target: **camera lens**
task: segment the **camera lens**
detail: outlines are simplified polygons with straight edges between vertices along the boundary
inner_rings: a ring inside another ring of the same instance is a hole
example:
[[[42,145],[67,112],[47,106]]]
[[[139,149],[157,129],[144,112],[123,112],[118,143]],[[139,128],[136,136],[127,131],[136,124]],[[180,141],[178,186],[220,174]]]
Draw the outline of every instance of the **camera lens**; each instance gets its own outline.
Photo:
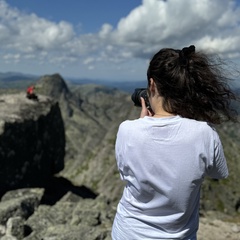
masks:
[[[145,88],[136,88],[133,94],[132,93],[132,98],[131,96],[133,103],[134,101],[135,106],[141,107],[141,96],[145,101],[146,105],[149,109],[150,105],[148,100],[147,89]]]

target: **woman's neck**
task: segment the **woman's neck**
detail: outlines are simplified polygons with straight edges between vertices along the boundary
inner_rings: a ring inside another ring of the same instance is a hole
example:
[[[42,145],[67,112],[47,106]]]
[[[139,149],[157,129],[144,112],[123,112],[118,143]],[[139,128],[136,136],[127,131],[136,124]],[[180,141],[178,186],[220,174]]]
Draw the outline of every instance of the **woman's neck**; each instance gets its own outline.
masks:
[[[159,102],[155,103],[155,106],[153,110],[154,113],[153,116],[154,117],[160,118],[165,117],[175,116],[176,115],[167,111],[163,108],[163,104],[162,104],[163,102],[161,96],[160,98],[159,96],[158,101]]]
[[[165,117],[176,116],[174,114],[166,112],[167,111],[161,111],[163,112],[158,112],[154,113],[153,117],[160,118]]]

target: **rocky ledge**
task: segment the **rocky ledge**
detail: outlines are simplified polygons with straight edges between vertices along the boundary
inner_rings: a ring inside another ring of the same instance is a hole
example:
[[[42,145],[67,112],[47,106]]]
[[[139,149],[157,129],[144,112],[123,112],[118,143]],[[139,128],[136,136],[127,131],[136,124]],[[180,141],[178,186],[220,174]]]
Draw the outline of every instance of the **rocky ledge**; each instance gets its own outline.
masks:
[[[39,96],[39,101],[35,101],[27,99],[24,93],[19,94],[0,95],[0,166],[0,194],[1,194],[8,190],[21,187],[41,186],[45,184],[52,175],[61,171],[64,167],[65,143],[65,131],[60,109],[57,102],[55,102],[44,96]]]

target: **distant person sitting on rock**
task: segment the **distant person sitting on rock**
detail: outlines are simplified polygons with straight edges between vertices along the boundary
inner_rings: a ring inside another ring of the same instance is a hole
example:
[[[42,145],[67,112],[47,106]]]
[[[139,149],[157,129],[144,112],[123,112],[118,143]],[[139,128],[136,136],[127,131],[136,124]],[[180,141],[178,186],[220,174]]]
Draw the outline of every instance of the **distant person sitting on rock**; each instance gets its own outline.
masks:
[[[38,101],[38,97],[35,93],[35,91],[34,93],[35,87],[34,86],[30,86],[27,88],[27,92],[26,96],[29,100],[30,99]]]

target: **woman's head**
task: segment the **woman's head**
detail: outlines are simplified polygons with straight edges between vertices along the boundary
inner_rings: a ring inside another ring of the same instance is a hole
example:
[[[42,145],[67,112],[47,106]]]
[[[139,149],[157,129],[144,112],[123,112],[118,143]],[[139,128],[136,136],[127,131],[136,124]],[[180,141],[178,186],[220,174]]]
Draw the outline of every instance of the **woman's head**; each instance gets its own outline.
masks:
[[[225,120],[234,120],[234,113],[230,108],[230,101],[237,98],[235,96],[228,86],[222,70],[221,70],[219,62],[209,58],[208,56],[202,53],[195,52],[195,46],[191,45],[192,46],[177,50],[168,48],[160,50],[159,52],[155,54],[150,62],[147,74],[149,84],[151,77],[156,85],[159,94],[163,100],[163,107],[167,112],[180,115],[184,117],[211,122],[212,123],[219,123]]]

